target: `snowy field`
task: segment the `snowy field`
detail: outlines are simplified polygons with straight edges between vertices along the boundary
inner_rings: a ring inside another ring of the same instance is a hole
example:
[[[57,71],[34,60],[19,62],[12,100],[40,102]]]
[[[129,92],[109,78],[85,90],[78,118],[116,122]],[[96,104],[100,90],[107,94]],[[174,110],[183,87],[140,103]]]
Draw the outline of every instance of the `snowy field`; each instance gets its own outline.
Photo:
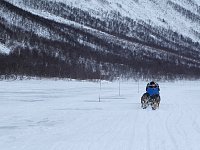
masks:
[[[120,97],[119,94],[119,82],[109,82],[103,81],[101,92],[100,91],[98,82],[72,81],[34,80],[26,80],[22,81],[1,81],[0,92],[0,149],[3,150],[199,150],[200,148],[200,92],[200,81],[160,82],[161,96],[161,101],[160,108],[154,111],[149,108],[145,110],[141,109],[140,104],[140,97],[145,91],[146,82],[123,81],[120,85]],[[100,93],[101,102],[98,102]]]

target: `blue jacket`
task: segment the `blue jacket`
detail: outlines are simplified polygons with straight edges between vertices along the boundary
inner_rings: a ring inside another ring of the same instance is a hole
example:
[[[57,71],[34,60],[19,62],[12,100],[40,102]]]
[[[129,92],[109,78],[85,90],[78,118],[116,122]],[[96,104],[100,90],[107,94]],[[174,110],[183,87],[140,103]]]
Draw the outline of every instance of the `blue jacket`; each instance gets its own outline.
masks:
[[[149,88],[151,87],[147,88],[147,93],[151,96],[155,95],[159,95],[159,88],[158,87],[154,88]]]
[[[148,85],[147,83],[146,92],[147,93],[151,96],[155,95],[159,95],[159,93],[160,89],[158,84],[156,82],[156,86],[152,87],[149,83]]]

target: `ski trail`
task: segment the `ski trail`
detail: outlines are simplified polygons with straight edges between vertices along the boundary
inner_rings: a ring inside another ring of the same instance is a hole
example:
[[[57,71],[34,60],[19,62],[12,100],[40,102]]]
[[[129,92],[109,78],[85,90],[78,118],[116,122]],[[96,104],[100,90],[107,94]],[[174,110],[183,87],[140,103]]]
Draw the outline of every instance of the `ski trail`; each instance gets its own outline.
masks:
[[[134,127],[135,127],[135,140],[133,141],[133,145],[132,149],[145,150],[149,149],[150,145],[149,140],[149,132],[150,132],[148,128],[149,128],[149,124],[152,119],[153,116],[149,117],[145,117],[148,116],[149,111],[148,109],[144,110],[142,109],[138,111],[138,115],[136,116],[138,116],[137,121]],[[139,141],[141,142],[138,142]]]
[[[136,131],[137,133],[136,123],[138,122],[139,110],[137,110],[134,118],[134,121],[131,122],[131,126],[130,131],[131,131],[130,134],[129,145],[128,149],[134,149],[134,145],[135,147],[134,142],[135,141],[137,141]],[[131,117],[130,119],[132,119]]]
[[[146,133],[147,131],[147,136],[146,141],[147,139],[147,144],[146,149],[151,150],[157,150],[161,149],[165,150],[166,148],[166,143],[167,135],[165,133],[165,126],[163,121],[161,120],[165,119],[159,114],[163,112],[158,111],[160,110],[156,110],[151,112],[153,114],[149,114],[149,119],[146,125],[147,127]]]
[[[153,117],[152,115],[147,124],[146,130],[147,134],[147,139],[146,137],[147,142],[146,149],[149,150],[151,149],[151,140],[150,136],[151,128],[151,122],[153,121]]]
[[[167,133],[169,134],[171,142],[172,143],[174,148],[172,149],[177,150],[179,150],[178,145],[176,142],[176,141],[173,131],[172,132],[173,125],[170,125],[171,120],[170,122],[170,120],[173,115],[171,112],[170,114],[167,118],[166,121],[165,125],[166,124]]]
[[[172,144],[171,145],[174,150],[181,150],[185,148],[186,147],[190,147],[190,145],[188,143],[188,137],[186,133],[183,128],[182,128],[180,123],[184,120],[184,115],[183,117],[184,112],[183,111],[183,107],[179,104],[175,104],[176,106],[175,105],[172,112],[168,115],[165,123],[166,125],[167,133],[168,133]],[[181,145],[180,143],[181,140]]]
[[[183,116],[180,120],[178,125],[177,123],[177,128],[179,132],[180,134],[181,132],[181,137],[183,137],[182,141],[184,141],[184,147],[182,148],[186,147],[191,150],[195,149],[199,149],[199,146],[196,147],[197,143],[195,142],[199,140],[198,136],[200,136],[200,132],[198,131],[199,121],[197,121],[198,119],[199,114],[195,107],[191,105],[186,105],[181,107],[185,109],[182,109],[182,116]],[[194,115],[189,115],[192,114]],[[197,109],[199,109],[198,107]]]

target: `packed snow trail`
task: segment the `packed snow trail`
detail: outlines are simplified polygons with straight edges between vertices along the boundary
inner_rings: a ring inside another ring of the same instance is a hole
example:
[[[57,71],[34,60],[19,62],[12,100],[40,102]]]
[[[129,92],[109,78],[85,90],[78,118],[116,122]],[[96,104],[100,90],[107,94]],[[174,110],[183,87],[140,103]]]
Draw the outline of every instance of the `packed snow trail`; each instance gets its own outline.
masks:
[[[98,82],[76,81],[71,81],[33,80],[28,80],[24,81],[1,81],[0,95],[0,147],[4,150],[83,150],[199,150],[200,146],[199,140],[200,138],[200,99],[200,81],[159,82],[161,93],[161,101],[160,108],[154,111],[149,108],[145,109],[141,109],[140,104],[140,97],[145,91],[146,82],[142,82],[138,83],[133,81],[127,81],[121,82],[121,96],[118,95],[119,82],[109,82],[103,81],[101,92],[100,91]],[[101,102],[98,102],[100,93]]]

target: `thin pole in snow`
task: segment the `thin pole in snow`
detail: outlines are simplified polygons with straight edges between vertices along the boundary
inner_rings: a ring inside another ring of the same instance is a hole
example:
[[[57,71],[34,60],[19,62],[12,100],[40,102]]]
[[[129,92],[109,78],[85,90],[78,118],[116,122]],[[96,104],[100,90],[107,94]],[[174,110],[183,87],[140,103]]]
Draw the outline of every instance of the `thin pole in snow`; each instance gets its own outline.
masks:
[[[99,103],[101,100],[101,71],[100,73],[100,86],[99,99]]]
[[[121,87],[120,78],[119,76],[119,97],[121,93],[120,89],[121,91],[121,89],[120,85]]]

